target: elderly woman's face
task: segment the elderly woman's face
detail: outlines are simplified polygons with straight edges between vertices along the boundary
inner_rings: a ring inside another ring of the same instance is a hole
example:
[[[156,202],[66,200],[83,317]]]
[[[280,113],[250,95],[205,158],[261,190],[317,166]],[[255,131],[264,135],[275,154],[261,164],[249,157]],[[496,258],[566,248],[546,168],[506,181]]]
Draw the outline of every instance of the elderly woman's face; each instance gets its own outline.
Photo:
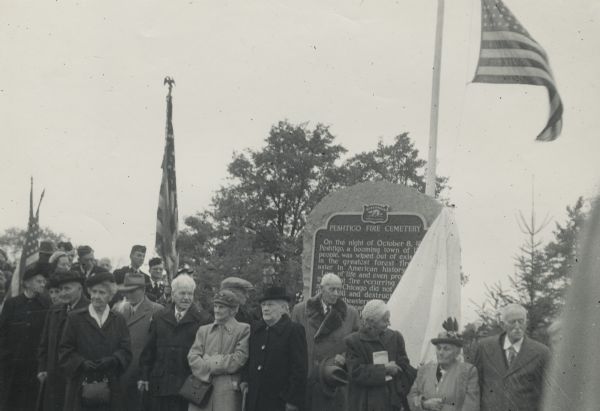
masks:
[[[103,311],[110,300],[112,296],[109,291],[109,286],[105,284],[97,284],[90,288],[89,287],[90,299],[91,303],[94,308],[98,310]]]
[[[182,286],[176,288],[172,290],[172,300],[178,310],[183,311],[187,310],[191,305],[193,301],[194,293],[194,289],[191,287]]]
[[[452,344],[441,343],[436,345],[436,355],[438,364],[443,365],[448,365],[456,361],[460,353],[460,348]]]
[[[370,321],[371,327],[377,334],[379,334],[383,332],[387,329],[390,324],[390,313],[391,312],[387,311],[385,313],[376,317],[371,319]]]

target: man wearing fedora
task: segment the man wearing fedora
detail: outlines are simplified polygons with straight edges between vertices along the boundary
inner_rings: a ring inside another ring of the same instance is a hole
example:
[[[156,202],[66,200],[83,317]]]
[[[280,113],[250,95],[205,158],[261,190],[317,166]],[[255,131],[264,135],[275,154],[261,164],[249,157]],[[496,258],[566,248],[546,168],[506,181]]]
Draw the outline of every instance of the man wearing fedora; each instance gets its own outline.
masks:
[[[249,348],[250,356],[242,374],[242,382],[240,386],[243,392],[247,391],[246,411],[297,411],[303,409],[306,394],[307,362],[307,349],[304,328],[300,324],[292,322],[288,314],[290,297],[286,292],[285,287],[273,286],[266,289],[260,300],[263,319],[253,324],[251,330]]]
[[[38,352],[38,379],[45,384],[42,398],[37,400],[43,411],[63,411],[66,380],[58,368],[58,348],[60,340],[67,318],[67,313],[75,309],[84,308],[89,305],[89,301],[83,294],[83,281],[79,272],[73,270],[65,272],[61,272],[54,275],[53,280],[59,291],[58,295],[60,302],[50,308],[45,321]]]
[[[292,320],[301,324],[305,328],[308,351],[308,357],[307,410],[316,411],[343,411],[347,410],[346,401],[347,392],[343,384],[337,384],[333,386],[321,384],[323,376],[319,374],[323,371],[322,363],[327,362],[335,363],[342,372],[344,365],[344,354],[346,350],[344,338],[359,329],[360,323],[358,312],[355,308],[346,304],[342,298],[343,288],[341,279],[333,273],[328,273],[323,276],[320,283],[320,292],[313,297],[296,305],[292,313]]]
[[[481,411],[535,411],[540,409],[543,391],[546,386],[545,372],[550,358],[550,351],[546,346],[527,337],[525,333],[527,322],[527,310],[519,304],[509,304],[501,309],[501,318],[504,332],[499,335],[487,337],[481,340],[478,345],[474,357],[473,364],[477,367],[481,391]]]
[[[141,373],[139,365],[139,358],[144,347],[148,341],[150,336],[149,331],[151,321],[155,313],[161,310],[163,306],[148,299],[146,295],[146,277],[143,273],[129,272],[125,274],[123,284],[118,285],[118,290],[126,297],[123,301],[115,305],[114,309],[124,316],[130,334],[131,342],[132,361],[121,377],[120,381],[126,400],[126,408],[131,411],[139,411],[146,408],[143,405],[142,392],[138,391],[137,383],[141,378]]]

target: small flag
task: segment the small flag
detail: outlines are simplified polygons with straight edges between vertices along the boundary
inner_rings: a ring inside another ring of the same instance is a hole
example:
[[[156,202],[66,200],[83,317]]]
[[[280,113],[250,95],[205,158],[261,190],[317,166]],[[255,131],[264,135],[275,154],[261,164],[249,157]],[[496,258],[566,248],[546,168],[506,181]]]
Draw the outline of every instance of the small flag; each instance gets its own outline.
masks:
[[[542,141],[551,141],[559,137],[562,127],[563,104],[558,93],[546,53],[540,45],[535,41],[501,0],[482,0],[482,33],[479,60],[475,75],[474,82],[487,83],[523,84],[546,86],[548,91],[550,103],[550,114],[549,119],[545,127],[536,139]]]
[[[10,293],[13,297],[19,295],[21,291],[21,280],[26,270],[34,264],[36,263],[39,258],[39,236],[40,232],[39,225],[39,210],[45,191],[42,191],[35,215],[33,209],[33,178],[31,179],[30,198],[30,209],[28,227],[25,240],[21,254],[21,257],[13,274],[11,281],[11,286]]]
[[[168,278],[172,279],[177,272],[178,258],[176,247],[178,228],[178,214],[175,165],[174,136],[172,121],[172,103],[171,90],[175,80],[167,76],[163,82],[169,86],[169,92],[167,96],[167,107],[166,138],[164,154],[162,164],[162,179],[160,189],[157,216],[156,241],[155,246],[156,252],[162,257],[168,274]]]

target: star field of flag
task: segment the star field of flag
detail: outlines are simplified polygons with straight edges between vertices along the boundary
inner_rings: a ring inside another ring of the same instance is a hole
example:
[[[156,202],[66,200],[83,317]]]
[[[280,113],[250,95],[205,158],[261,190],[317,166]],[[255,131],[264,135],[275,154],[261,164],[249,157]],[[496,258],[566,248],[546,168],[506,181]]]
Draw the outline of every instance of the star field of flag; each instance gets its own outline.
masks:
[[[546,52],[531,36],[528,32],[501,0],[482,0],[482,32],[480,54],[474,82],[485,83],[523,84],[544,86],[548,91],[550,103],[550,114],[547,124],[537,137],[538,141],[551,141],[558,137],[562,129],[563,104],[557,90]]]

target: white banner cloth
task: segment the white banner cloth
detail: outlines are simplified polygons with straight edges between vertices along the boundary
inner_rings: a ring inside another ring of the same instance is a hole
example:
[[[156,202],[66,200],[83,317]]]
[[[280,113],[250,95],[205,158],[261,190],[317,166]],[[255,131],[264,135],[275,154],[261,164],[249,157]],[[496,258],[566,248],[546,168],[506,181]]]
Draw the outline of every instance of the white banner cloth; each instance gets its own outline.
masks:
[[[456,318],[461,326],[461,254],[459,237],[452,210],[445,207],[428,230],[396,288],[388,301],[391,317],[391,328],[400,331],[404,336],[408,357],[413,365],[429,362],[435,358],[434,346],[430,342],[442,329],[442,322],[450,316]]]

